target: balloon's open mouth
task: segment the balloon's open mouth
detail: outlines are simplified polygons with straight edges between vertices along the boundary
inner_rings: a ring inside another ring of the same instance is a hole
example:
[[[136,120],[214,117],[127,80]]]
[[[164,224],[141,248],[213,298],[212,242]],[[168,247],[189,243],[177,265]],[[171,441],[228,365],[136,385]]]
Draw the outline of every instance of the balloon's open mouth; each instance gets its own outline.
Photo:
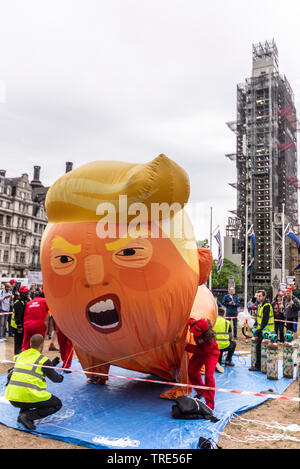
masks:
[[[86,312],[87,318],[93,328],[98,331],[104,333],[108,333],[113,332],[117,330],[121,327],[121,319],[120,302],[118,296],[114,294],[106,294],[108,295],[103,295],[93,300],[87,305]]]

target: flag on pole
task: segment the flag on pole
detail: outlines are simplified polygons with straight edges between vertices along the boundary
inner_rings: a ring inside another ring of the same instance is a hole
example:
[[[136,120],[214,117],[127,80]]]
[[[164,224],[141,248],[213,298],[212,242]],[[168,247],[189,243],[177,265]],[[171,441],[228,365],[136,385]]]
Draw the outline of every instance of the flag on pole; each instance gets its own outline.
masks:
[[[252,233],[251,231],[250,237],[252,241],[252,258],[250,262],[248,267],[248,271],[250,271],[252,269],[255,259],[256,243],[256,239],[254,230],[252,227]]]
[[[214,236],[218,244],[218,260],[217,273],[219,274],[221,270],[223,265],[222,248],[222,242],[221,238],[220,229],[215,236]]]
[[[298,248],[298,255],[300,258],[300,241],[299,239],[290,227],[289,230],[289,232],[287,234],[288,237],[293,240],[297,244]],[[294,269],[295,270],[299,270],[300,268],[300,264]]]

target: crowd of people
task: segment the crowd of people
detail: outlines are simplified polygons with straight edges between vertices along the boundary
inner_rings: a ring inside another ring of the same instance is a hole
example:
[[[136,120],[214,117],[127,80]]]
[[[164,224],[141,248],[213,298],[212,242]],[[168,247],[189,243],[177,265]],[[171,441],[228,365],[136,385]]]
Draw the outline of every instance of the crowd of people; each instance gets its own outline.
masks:
[[[38,286],[33,283],[29,288],[25,286],[18,287],[16,280],[12,279],[4,287],[0,292],[0,339],[7,340],[5,336],[14,337],[14,353],[18,354],[29,347],[31,335],[40,334],[45,338],[47,335],[50,340],[49,351],[60,351],[64,366],[64,368],[69,368],[72,360],[72,344],[70,340],[66,338],[55,322],[47,304],[42,286]],[[59,349],[54,345],[57,338]]]
[[[232,359],[236,346],[238,318],[238,314],[241,301],[236,294],[234,288],[229,288],[228,293],[223,297],[222,302],[216,299],[218,307],[218,316],[214,327],[205,319],[196,320],[191,318],[189,323],[190,329],[196,344],[186,344],[186,351],[193,354],[189,362],[188,372],[191,383],[196,386],[203,386],[214,389],[215,385],[214,371],[224,372],[222,365],[223,355],[226,351],[225,368],[234,366]],[[260,372],[261,366],[261,345],[264,329],[276,332],[279,342],[284,343],[284,328],[293,332],[295,340],[297,336],[297,326],[300,308],[300,303],[293,293],[293,288],[289,287],[283,294],[277,294],[273,302],[268,300],[266,291],[262,289],[257,291],[254,298],[248,304],[248,311],[255,319],[257,339],[256,352],[256,364],[248,370]],[[195,388],[197,393],[195,397],[199,399],[204,398],[206,404],[210,409],[214,409],[214,399],[215,391],[211,389],[203,389]],[[206,378],[203,383],[202,376],[203,372]],[[232,336],[231,321],[233,322],[233,334]]]

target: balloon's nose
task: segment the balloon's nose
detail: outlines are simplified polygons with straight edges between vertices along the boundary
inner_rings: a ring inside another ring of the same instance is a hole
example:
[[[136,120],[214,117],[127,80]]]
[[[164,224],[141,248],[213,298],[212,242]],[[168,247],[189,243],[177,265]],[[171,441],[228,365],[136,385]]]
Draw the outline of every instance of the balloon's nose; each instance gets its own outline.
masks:
[[[84,262],[85,270],[85,276],[87,284],[91,285],[95,285],[103,282],[104,278],[104,269],[103,256],[94,254],[92,255],[87,256]]]

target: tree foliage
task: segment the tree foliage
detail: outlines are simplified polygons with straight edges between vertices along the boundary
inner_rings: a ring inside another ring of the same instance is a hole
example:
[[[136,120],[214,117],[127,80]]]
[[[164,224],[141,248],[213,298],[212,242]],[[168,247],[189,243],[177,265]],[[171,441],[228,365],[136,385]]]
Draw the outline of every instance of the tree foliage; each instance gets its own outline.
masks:
[[[243,269],[229,260],[225,258],[223,261],[223,266],[219,275],[217,272],[217,266],[218,262],[215,260],[213,264],[212,273],[212,284],[213,288],[223,287],[227,287],[230,276],[234,277],[235,285],[240,286],[242,282]]]
[[[203,239],[205,240],[201,240],[197,241],[197,248],[209,248],[209,243],[208,239]]]

